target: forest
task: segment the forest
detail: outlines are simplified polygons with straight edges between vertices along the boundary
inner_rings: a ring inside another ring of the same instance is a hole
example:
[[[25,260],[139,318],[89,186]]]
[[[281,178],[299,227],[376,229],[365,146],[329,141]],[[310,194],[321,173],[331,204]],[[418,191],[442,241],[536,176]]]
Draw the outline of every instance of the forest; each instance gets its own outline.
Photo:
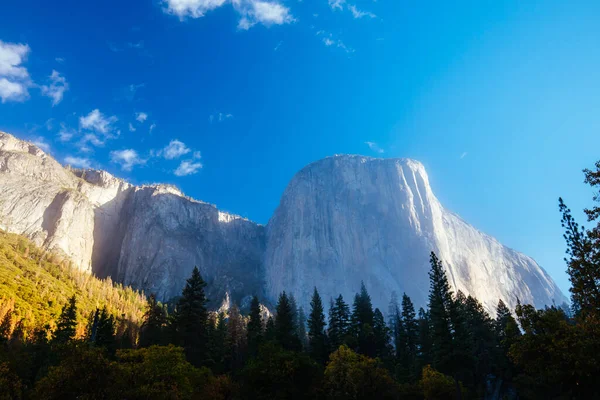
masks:
[[[451,290],[442,261],[431,252],[428,307],[416,310],[408,295],[392,295],[388,310],[374,309],[364,284],[353,299],[321,299],[316,287],[307,311],[297,305],[294,297],[283,291],[271,313],[255,295],[246,311],[233,304],[226,310],[212,311],[207,308],[206,285],[197,267],[189,278],[179,298],[164,304],[133,290],[75,272],[63,260],[51,258],[23,238],[3,233],[0,238],[0,399],[428,399],[600,399],[600,387],[596,381],[600,367],[600,206],[584,210],[593,229],[585,229],[576,223],[568,206],[558,199],[567,248],[566,265],[571,284],[571,303],[568,309],[554,305],[541,309],[520,302],[512,311],[499,299],[493,319],[476,298]],[[595,189],[600,188],[600,161],[594,170],[584,170],[585,182]]]

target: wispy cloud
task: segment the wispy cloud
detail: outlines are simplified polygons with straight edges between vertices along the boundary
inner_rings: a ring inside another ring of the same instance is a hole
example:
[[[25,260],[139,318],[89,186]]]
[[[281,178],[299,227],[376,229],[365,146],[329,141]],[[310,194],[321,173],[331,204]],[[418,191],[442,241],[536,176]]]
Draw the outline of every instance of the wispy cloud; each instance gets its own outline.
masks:
[[[333,10],[337,9],[342,10],[344,5],[346,1],[344,0],[328,0],[329,5]]]
[[[283,41],[279,41],[277,45],[275,46],[274,51],[278,51],[281,46],[283,43]]]
[[[91,168],[92,164],[91,160],[87,158],[82,157],[70,156],[66,156],[64,159],[65,164],[78,168]]]
[[[61,75],[58,71],[53,70],[49,78],[51,82],[49,86],[47,85],[42,85],[40,88],[43,95],[52,98],[52,107],[58,104],[63,100],[64,92],[68,90],[69,86],[67,82],[65,77]]]
[[[45,152],[48,153],[50,150],[50,146],[46,139],[44,137],[38,136],[39,137],[35,137],[32,141],[33,143]]]
[[[111,162],[115,163],[120,165],[122,170],[128,171],[132,170],[134,166],[139,165],[145,164],[146,160],[142,159],[138,154],[136,150],[132,149],[123,149],[125,150],[111,151],[110,154],[110,158]]]
[[[160,153],[164,158],[169,160],[178,158],[192,151],[182,142],[176,139],[170,141],[170,142]]]
[[[195,162],[191,160],[183,160],[178,167],[173,173],[177,176],[185,176],[195,174],[204,166],[199,162]]]
[[[140,41],[135,43],[129,42],[128,41],[127,45],[129,48],[142,49],[144,48],[144,41],[142,40]]]
[[[33,84],[26,68],[22,66],[30,51],[29,45],[25,44],[7,43],[0,40],[0,98],[4,104],[9,101],[21,102],[29,99],[29,94],[28,90]]]
[[[154,123],[152,123],[149,128],[149,133],[153,133],[151,132],[156,128],[156,124]]]
[[[135,132],[136,130],[136,129],[131,122],[128,124],[128,128],[130,132]]]
[[[384,153],[384,151],[378,144],[374,142],[373,142],[368,141],[364,142],[371,150],[377,153]]]
[[[134,115],[136,115],[136,120],[141,123],[143,123],[147,120],[148,116],[145,112],[138,112]]]
[[[356,6],[352,5],[349,5],[348,8],[351,12],[354,18],[356,19],[364,17],[375,18],[376,18],[376,15],[372,13],[371,12],[358,10]]]
[[[61,128],[58,133],[58,137],[61,142],[67,142],[71,140],[75,135],[76,134],[75,130],[67,127],[65,123],[61,123]]]
[[[224,113],[218,112],[220,113],[212,114],[209,116],[209,120],[212,124],[213,121],[222,122],[228,119],[234,118],[232,117],[234,116],[230,113]]]
[[[327,32],[323,30],[316,31],[316,36],[321,36],[324,44],[328,47],[336,47],[341,49],[350,54],[356,52],[353,48],[346,46],[344,42],[339,39],[335,39],[332,34]]]
[[[276,1],[253,0],[162,0],[165,6],[164,11],[169,14],[177,16],[182,21],[188,18],[201,18],[208,12],[223,6],[226,4],[231,4],[240,17],[238,24],[239,29],[246,30],[259,23],[266,26],[287,24],[293,22],[294,19],[290,12],[289,8]]]
[[[61,57],[56,57],[55,60],[57,63],[62,64],[65,62],[65,59]]]
[[[468,152],[464,152],[460,155],[460,159],[464,159],[468,154]]]
[[[81,129],[94,131],[105,135],[109,135],[113,132],[114,128],[113,124],[118,120],[116,116],[107,117],[97,109],[93,109],[87,116],[83,116],[79,118],[79,124]]]

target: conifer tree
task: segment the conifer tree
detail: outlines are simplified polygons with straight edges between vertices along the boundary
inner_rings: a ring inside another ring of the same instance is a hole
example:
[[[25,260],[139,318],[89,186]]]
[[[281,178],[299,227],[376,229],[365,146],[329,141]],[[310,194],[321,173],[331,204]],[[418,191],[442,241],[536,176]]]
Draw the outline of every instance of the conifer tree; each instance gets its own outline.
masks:
[[[307,339],[308,339],[307,335],[306,326],[306,316],[303,307],[299,306],[297,310],[296,324],[296,335],[300,341],[301,349],[306,349],[308,344]]]
[[[374,315],[370,296],[367,291],[363,281],[362,283],[360,292],[355,295],[351,320],[353,334],[356,339],[356,351],[370,357],[375,357],[376,349],[375,338],[373,328],[373,319]]]
[[[420,370],[418,368],[417,364],[419,337],[419,324],[417,320],[413,304],[409,296],[404,293],[402,299],[402,311],[398,321],[399,329],[399,347],[397,350],[397,360],[402,368],[396,369],[400,379],[404,381],[410,382],[414,381],[418,378]]]
[[[265,325],[265,341],[270,342],[276,341],[276,330],[275,323],[273,317],[269,316]]]
[[[509,357],[509,351],[511,347],[518,339],[521,335],[521,332],[515,319],[511,313],[510,310],[500,298],[497,307],[496,318],[494,325],[497,341],[498,349],[497,362],[500,372],[504,378],[511,379],[515,371],[514,366]]]
[[[67,304],[64,305],[57,323],[57,327],[54,333],[54,342],[63,344],[69,342],[75,338],[77,323],[77,301],[74,294],[69,300]]]
[[[561,224],[566,231],[564,237],[567,243],[567,271],[571,284],[571,294],[572,306],[574,313],[585,318],[591,315],[600,316],[600,225],[589,232],[580,227],[571,215],[571,211],[559,197],[559,209],[562,214]],[[591,210],[586,210],[590,222],[599,217],[600,213],[597,207]]]
[[[323,365],[326,361],[328,356],[327,341],[325,330],[326,325],[325,320],[324,310],[321,298],[315,286],[311,302],[311,309],[308,320],[308,334],[309,342],[308,346],[310,355],[317,361]]]
[[[207,329],[208,314],[206,306],[207,301],[204,290],[206,284],[202,278],[197,267],[195,267],[182,292],[182,295],[177,304],[173,317],[173,324],[175,328],[176,338],[178,342],[185,350],[189,362],[196,366],[200,366],[206,357]]]
[[[429,315],[431,323],[431,333],[432,355],[433,366],[438,370],[444,373],[452,373],[453,355],[451,315],[450,315],[453,304],[452,296],[449,284],[441,262],[432,251],[430,258],[431,269],[429,273],[430,279],[429,308]]]
[[[258,353],[258,349],[260,345],[263,340],[263,324],[259,300],[257,296],[253,296],[250,306],[250,311],[249,320],[247,326],[247,334],[248,352],[250,357],[255,357]]]
[[[333,351],[337,350],[342,344],[347,344],[350,326],[350,311],[349,306],[345,302],[341,294],[336,298],[335,302],[331,302],[329,313],[329,318],[328,335]]]
[[[98,321],[94,339],[93,342],[96,346],[106,348],[109,354],[113,354],[116,350],[115,329],[115,325],[114,316],[108,313],[105,305],[99,313]]]
[[[384,363],[389,364],[391,360],[392,351],[390,330],[386,324],[384,316],[378,308],[375,308],[373,315],[373,330],[374,340],[375,356],[382,360]]]
[[[295,313],[285,290],[280,296],[276,307],[275,332],[277,342],[286,350],[299,350],[301,346],[300,341],[296,333],[296,327],[294,324],[294,315]]]
[[[242,316],[241,315],[238,306],[234,304],[229,308],[229,317],[227,323],[227,346],[229,353],[229,367],[231,371],[238,371],[243,365],[245,359],[246,345],[246,333]]]
[[[428,310],[427,312],[421,307],[419,310],[418,317],[417,321],[419,329],[418,350],[418,363],[419,367],[418,370],[419,372],[424,365],[432,364],[433,360],[432,351],[431,324]]]
[[[164,309],[157,300],[155,295],[151,294],[148,299],[146,311],[143,317],[143,321],[140,330],[139,347],[148,347],[154,345],[160,345],[165,344],[165,334],[164,329],[167,322],[167,317]]]

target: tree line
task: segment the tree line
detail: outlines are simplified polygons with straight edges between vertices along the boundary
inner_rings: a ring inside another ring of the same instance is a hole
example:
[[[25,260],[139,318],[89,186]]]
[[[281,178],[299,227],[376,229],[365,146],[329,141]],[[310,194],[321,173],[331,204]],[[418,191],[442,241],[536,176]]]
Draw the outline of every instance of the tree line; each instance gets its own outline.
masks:
[[[307,316],[291,294],[281,292],[272,315],[253,296],[248,312],[243,314],[235,303],[226,312],[212,312],[207,308],[206,285],[198,268],[194,269],[175,304],[162,304],[150,295],[139,333],[118,333],[114,316],[104,308],[90,313],[84,336],[77,337],[77,297],[73,297],[63,307],[54,330],[39,328],[26,337],[14,334],[2,321],[0,325],[0,397],[53,399],[72,398],[105,399],[375,399],[600,399],[599,385],[594,381],[600,370],[600,235],[600,223],[589,231],[579,226],[561,198],[559,204],[568,249],[566,261],[571,284],[571,310],[553,306],[540,309],[519,302],[513,312],[500,299],[493,319],[476,298],[451,290],[442,261],[434,252],[430,254],[428,306],[417,310],[408,295],[392,296],[386,315],[374,306],[364,283],[350,303],[340,295],[329,301],[328,310],[315,287]],[[585,170],[585,182],[595,187],[600,186],[600,161],[595,171]],[[598,222],[600,206],[585,210],[590,222]]]

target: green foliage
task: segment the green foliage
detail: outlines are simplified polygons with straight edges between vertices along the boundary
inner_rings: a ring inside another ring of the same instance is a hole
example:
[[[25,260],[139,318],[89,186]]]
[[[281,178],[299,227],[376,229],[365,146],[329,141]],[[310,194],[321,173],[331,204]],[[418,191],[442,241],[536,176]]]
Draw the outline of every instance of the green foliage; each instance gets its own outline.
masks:
[[[329,362],[325,370],[323,382],[323,393],[326,399],[337,400],[390,399],[396,399],[399,392],[398,386],[390,376],[387,371],[378,360],[356,353],[343,344],[338,350],[331,354]]]
[[[325,319],[324,310],[321,298],[315,286],[311,302],[311,309],[308,320],[309,353],[313,359],[322,364],[327,360],[328,354],[327,337],[325,331],[326,324]]]
[[[143,321],[140,330],[139,347],[148,347],[154,345],[161,345],[165,343],[166,337],[165,328],[167,324],[167,317],[165,309],[157,300],[155,295],[151,294],[148,299],[147,307],[143,317]]]
[[[295,311],[290,300],[285,291],[280,296],[276,307],[275,332],[277,342],[286,350],[301,350],[301,344],[300,340],[297,336],[296,327],[294,321],[295,315]]]
[[[143,294],[118,284],[113,284],[110,279],[102,280],[71,267],[68,262],[53,254],[41,250],[30,241],[18,235],[10,234],[0,230],[0,322],[4,319],[9,311],[11,312],[10,335],[20,320],[25,335],[31,334],[35,329],[48,325],[53,329],[64,305],[75,295],[77,299],[76,336],[82,336],[88,316],[97,308],[106,307],[109,313],[136,324],[141,321],[146,300]]]
[[[331,346],[336,349],[340,346],[349,342],[350,330],[350,311],[349,306],[345,302],[341,294],[334,300],[336,301],[331,303],[329,311],[329,317],[328,334]]]
[[[464,396],[464,389],[460,385],[458,391],[456,382],[452,378],[437,371],[427,364],[423,369],[422,374],[422,378],[420,382],[423,394],[425,400],[449,400],[458,398],[457,392]]]
[[[375,357],[377,352],[375,335],[374,330],[374,314],[370,297],[363,282],[359,293],[355,295],[351,319],[351,326],[352,332],[356,340],[356,349],[359,353],[367,355],[371,357]]]
[[[54,341],[63,344],[75,338],[77,323],[77,307],[75,294],[69,300],[69,302],[63,306],[62,311],[57,323],[57,327],[54,333]]]
[[[206,284],[202,278],[197,267],[194,267],[191,277],[187,281],[175,310],[172,321],[177,343],[184,347],[188,359],[193,365],[198,366],[202,364],[206,359],[207,353],[206,349],[208,312],[206,307],[207,301],[204,289]]]
[[[261,400],[292,400],[296,399],[301,400],[314,398],[319,385],[320,369],[318,365],[305,354],[286,350],[274,343],[266,343],[259,351],[258,357],[251,359],[245,368],[242,375],[242,394],[244,399]]]
[[[259,347],[263,340],[263,324],[259,300],[257,296],[253,296],[250,306],[250,311],[249,320],[247,326],[247,337],[248,351],[250,356],[253,357],[257,355]]]

